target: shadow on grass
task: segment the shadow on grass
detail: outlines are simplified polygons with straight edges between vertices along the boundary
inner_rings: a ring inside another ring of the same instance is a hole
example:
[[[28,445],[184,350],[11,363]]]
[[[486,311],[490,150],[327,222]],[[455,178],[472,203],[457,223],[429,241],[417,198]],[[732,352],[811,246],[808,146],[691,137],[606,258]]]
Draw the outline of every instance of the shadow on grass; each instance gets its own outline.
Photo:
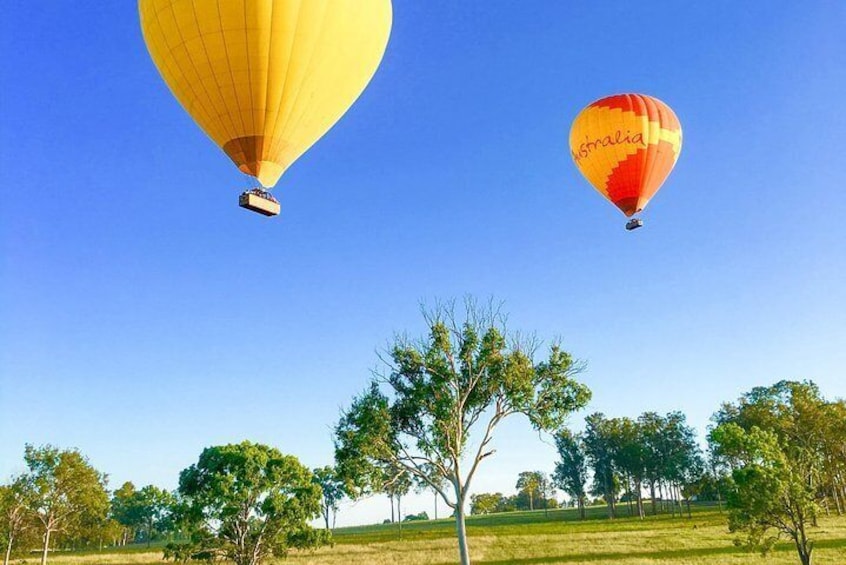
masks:
[[[633,558],[672,561],[681,558],[718,555],[751,555],[747,551],[731,546],[706,548],[644,552],[607,552],[584,554],[567,554],[555,556],[516,558],[501,560],[473,560],[479,565],[536,565],[552,563],[599,562],[609,562],[620,559],[629,559]],[[846,548],[846,539],[818,540],[815,545],[815,549],[837,549]],[[786,544],[780,544],[773,550],[779,552],[795,552],[795,546]],[[439,565],[448,565],[446,562]]]

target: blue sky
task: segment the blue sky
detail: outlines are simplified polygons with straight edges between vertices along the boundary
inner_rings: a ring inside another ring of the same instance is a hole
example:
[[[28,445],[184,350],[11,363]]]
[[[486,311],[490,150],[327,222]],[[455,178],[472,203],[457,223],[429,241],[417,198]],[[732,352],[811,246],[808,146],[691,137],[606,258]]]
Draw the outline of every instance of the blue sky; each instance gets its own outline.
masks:
[[[194,462],[204,446],[247,439],[270,443],[314,466],[332,462],[331,429],[341,408],[365,386],[378,349],[397,331],[423,332],[419,302],[468,295],[503,299],[512,327],[558,338],[589,367],[582,377],[595,393],[591,408],[614,416],[681,409],[700,431],[721,402],[783,378],[813,378],[829,397],[846,396],[846,246],[843,242],[846,63],[846,8],[841,2],[514,2],[394,1],[394,28],[384,61],[371,84],[346,116],[286,173],[275,192],[282,202],[282,216],[268,220],[236,207],[245,180],[175,102],[148,58],[132,2],[86,3],[58,0],[48,4],[9,1],[0,24],[0,407],[0,477],[20,470],[24,442],[79,447],[117,486],[125,480],[174,488],[179,470]],[[569,159],[567,136],[572,118],[591,100],[616,92],[645,92],[673,106],[684,127],[684,148],[675,170],[644,216],[646,228],[627,234],[622,215],[588,186]],[[554,453],[523,421],[512,421],[495,436],[499,454],[480,470],[476,491],[510,491],[520,470],[552,470]],[[388,503],[369,500],[341,513],[339,524],[384,519]],[[429,497],[407,503],[407,511],[432,510]]]

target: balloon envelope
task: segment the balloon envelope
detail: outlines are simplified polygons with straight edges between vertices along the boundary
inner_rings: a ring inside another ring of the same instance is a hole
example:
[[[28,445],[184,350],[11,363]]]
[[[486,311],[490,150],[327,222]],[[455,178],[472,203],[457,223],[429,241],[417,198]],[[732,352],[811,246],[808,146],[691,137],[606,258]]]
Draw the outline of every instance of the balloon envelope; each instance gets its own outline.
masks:
[[[681,150],[682,134],[679,120],[668,106],[656,98],[640,94],[620,94],[601,99],[584,108],[574,120],[570,133],[571,153],[577,167],[598,192],[620,209],[627,217],[640,212],[659,189],[676,163]]]
[[[364,89],[381,61],[391,29],[392,11],[391,0],[138,0],[142,31],[151,57],[171,91],[196,122],[244,173],[255,176],[264,187],[274,186],[283,172],[342,116]]]

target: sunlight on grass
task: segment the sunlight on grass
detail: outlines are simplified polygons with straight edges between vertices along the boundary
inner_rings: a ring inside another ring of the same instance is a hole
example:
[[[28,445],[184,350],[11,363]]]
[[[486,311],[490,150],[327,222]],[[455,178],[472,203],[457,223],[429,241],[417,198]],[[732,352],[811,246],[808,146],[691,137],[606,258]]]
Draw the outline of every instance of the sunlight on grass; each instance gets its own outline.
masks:
[[[595,519],[582,522],[570,520],[569,511],[559,511],[544,518],[543,512],[506,514],[476,517],[468,521],[471,553],[475,565],[599,564],[638,565],[670,564],[675,565],[796,565],[798,561],[794,546],[784,541],[765,559],[732,546],[733,536],[727,532],[724,515],[712,510],[699,510],[690,520],[660,516],[643,520],[624,518],[613,521],[599,519],[601,513],[594,514]],[[453,525],[450,519],[404,525],[403,539],[399,541],[396,525],[338,529],[335,545],[311,552],[294,552],[287,559],[277,561],[278,565],[351,565],[356,564],[389,565],[447,565],[457,562]],[[842,565],[846,563],[846,518],[826,518],[813,533],[818,544],[813,557],[816,565]],[[48,563],[55,565],[162,565],[160,551],[140,552],[124,552],[82,555],[52,555]],[[16,563],[34,565],[39,560],[34,557]]]

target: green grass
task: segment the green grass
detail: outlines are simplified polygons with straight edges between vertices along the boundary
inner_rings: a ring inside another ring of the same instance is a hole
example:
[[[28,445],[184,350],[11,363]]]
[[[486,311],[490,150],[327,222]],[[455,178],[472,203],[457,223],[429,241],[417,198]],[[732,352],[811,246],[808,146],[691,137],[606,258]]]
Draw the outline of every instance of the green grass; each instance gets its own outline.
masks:
[[[549,510],[547,514],[542,510],[513,512],[467,517],[466,523],[469,536],[482,535],[530,535],[559,533],[563,523],[571,523],[584,532],[600,532],[666,529],[679,527],[690,522],[687,518],[672,517],[669,513],[660,513],[656,516],[648,515],[646,520],[628,519],[628,507],[620,506],[618,520],[608,520],[606,506],[594,506],[586,509],[586,519],[581,521],[575,509],[563,509]],[[374,543],[397,540],[400,536],[397,523],[335,529],[334,540],[336,544],[347,544]],[[417,522],[407,522],[402,524],[402,538],[408,540],[436,539],[455,536],[455,524],[452,518]],[[725,515],[719,514],[714,505],[695,506],[691,508],[694,522],[700,522],[704,519],[707,524],[725,523]],[[647,515],[650,510],[647,504]]]
[[[625,517],[626,507],[620,507],[624,517],[608,521],[603,507],[588,508],[588,520],[580,521],[575,510],[535,511],[468,517],[467,525],[471,555],[475,565],[607,564],[620,565],[797,565],[798,557],[792,544],[782,541],[766,559],[736,547],[732,543],[734,536],[727,531],[726,516],[712,507],[694,507],[692,518],[674,518],[665,513],[643,519]],[[311,552],[296,552],[276,565],[446,565],[456,563],[457,554],[454,525],[451,519],[404,523],[400,540],[397,524],[344,528],[336,530],[334,538],[335,545]],[[162,565],[161,552],[131,546],[120,551],[110,550],[85,554],[55,554],[48,562],[54,565]],[[830,517],[821,520],[820,527],[811,530],[812,537],[817,540],[814,556],[815,565],[846,565],[846,517]],[[28,565],[38,563],[34,557],[22,562]]]

